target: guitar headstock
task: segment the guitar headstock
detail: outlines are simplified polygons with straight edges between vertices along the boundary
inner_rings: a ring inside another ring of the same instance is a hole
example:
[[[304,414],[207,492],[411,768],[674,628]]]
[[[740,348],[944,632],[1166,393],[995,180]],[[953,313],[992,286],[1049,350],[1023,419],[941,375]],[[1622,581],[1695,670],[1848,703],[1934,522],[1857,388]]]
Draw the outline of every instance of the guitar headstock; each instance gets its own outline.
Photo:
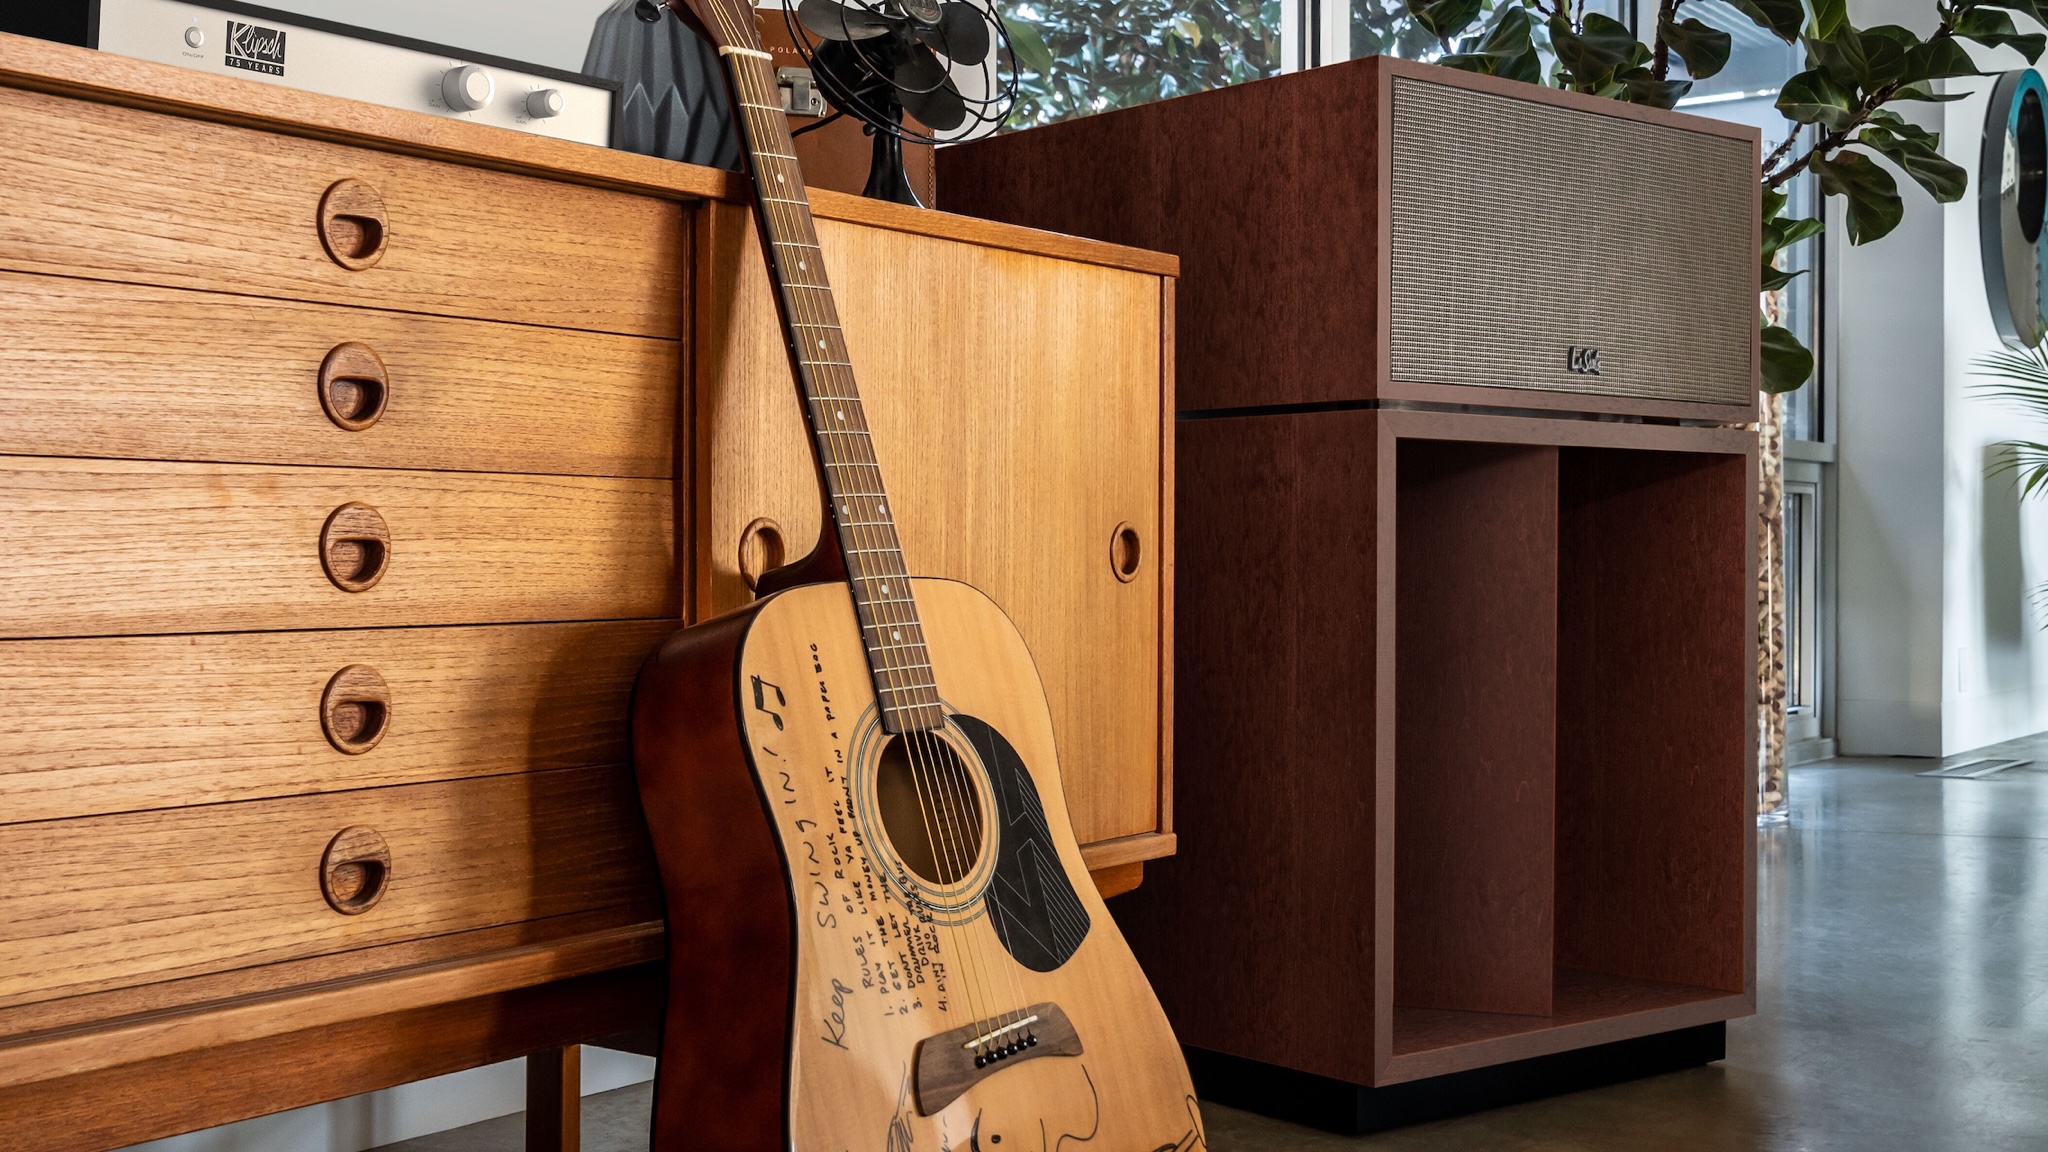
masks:
[[[717,47],[759,52],[761,47],[752,0],[662,0],[662,5],[672,10],[698,34]]]

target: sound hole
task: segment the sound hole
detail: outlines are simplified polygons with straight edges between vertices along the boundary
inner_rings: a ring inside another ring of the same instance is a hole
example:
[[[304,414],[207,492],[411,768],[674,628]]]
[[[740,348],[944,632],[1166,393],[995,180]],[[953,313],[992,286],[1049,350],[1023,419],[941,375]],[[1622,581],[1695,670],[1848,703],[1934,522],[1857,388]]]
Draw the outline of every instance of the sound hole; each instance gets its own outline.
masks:
[[[884,830],[896,854],[912,872],[927,883],[944,886],[954,884],[971,872],[981,850],[982,812],[970,770],[945,741],[929,733],[912,733],[893,738],[882,752],[877,771],[877,802]]]
[[[2043,226],[2044,208],[2048,208],[2048,123],[2039,93],[2030,89],[2023,94],[2015,128],[2015,160],[2017,168],[2017,212],[2021,231],[2028,244],[2039,241]]]

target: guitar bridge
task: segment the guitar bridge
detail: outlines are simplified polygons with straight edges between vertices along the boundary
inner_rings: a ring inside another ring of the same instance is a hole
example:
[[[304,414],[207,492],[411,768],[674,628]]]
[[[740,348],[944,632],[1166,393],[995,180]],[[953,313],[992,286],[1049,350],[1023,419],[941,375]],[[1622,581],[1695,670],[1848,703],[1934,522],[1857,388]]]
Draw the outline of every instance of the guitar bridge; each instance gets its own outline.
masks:
[[[1011,1065],[1044,1056],[1080,1056],[1084,1048],[1071,1022],[1059,1006],[1050,1002],[1030,1006],[1015,1020],[994,1023],[982,1021],[927,1038],[919,1043],[915,1059],[915,1076],[918,1115],[935,1115],[981,1080]]]

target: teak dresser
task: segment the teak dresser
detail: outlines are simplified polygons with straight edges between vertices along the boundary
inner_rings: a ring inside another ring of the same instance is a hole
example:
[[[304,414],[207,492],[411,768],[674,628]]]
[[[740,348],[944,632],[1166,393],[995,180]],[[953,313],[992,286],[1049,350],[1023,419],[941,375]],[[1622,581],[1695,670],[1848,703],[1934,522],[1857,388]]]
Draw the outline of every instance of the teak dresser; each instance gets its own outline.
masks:
[[[536,1116],[574,1119],[573,1044],[643,1031],[659,1014],[663,927],[625,750],[626,697],[640,659],[677,622],[743,603],[749,574],[808,547],[819,512],[741,183],[730,175],[0,35],[0,580],[0,1147],[94,1151],[535,1052]],[[846,302],[844,328],[870,387],[877,450],[895,477],[912,568],[974,582],[1006,605],[1040,659],[1085,854],[1107,891],[1136,885],[1144,860],[1170,853],[1171,257],[818,192],[822,236]]]

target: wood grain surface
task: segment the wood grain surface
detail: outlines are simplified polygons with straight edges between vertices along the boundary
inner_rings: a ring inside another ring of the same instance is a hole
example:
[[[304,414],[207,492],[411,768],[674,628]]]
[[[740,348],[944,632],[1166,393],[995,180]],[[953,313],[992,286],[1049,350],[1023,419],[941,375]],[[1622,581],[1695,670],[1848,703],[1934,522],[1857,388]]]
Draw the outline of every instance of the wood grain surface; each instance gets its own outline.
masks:
[[[1179,255],[1177,350],[1179,404],[1185,410],[1328,401],[1369,395],[1382,363],[1380,157],[1368,136],[1378,117],[1375,60],[1315,69],[940,149],[937,178],[949,208],[974,215]],[[1333,147],[1328,109],[1367,139]]]
[[[33,271],[670,338],[679,336],[685,268],[682,212],[673,203],[0,87],[0,114],[10,123],[9,212],[0,219],[0,267]],[[389,209],[387,249],[373,267],[351,272],[324,251],[315,216],[324,192],[344,177],[373,185]]]
[[[654,617],[675,613],[670,484],[663,481],[49,459],[0,457],[0,537],[13,543],[0,558],[0,599],[9,604],[0,635],[21,638],[142,633]],[[343,593],[323,573],[318,544],[328,514],[351,500],[374,506],[392,530],[389,567],[373,589]]]
[[[622,768],[590,768],[5,826],[0,839],[0,1007],[632,902],[652,879],[629,775]],[[358,916],[337,915],[322,898],[319,872],[323,852],[337,832],[352,825],[374,828],[389,844],[393,861],[386,894],[375,909]]]
[[[0,713],[14,717],[0,732],[0,824],[404,784],[528,770],[624,763],[626,759],[626,709],[638,664],[676,624],[654,620],[607,623],[220,634],[0,642]],[[353,665],[373,667],[390,690],[391,705],[381,740],[363,755],[343,755],[321,734],[322,691],[339,669]]]
[[[1562,456],[1557,952],[1560,965],[1742,993],[1753,988],[1754,748],[1749,666],[1754,566],[1749,553],[1755,487],[1750,456],[1575,449]]]
[[[1194,420],[1179,423],[1176,733],[1174,820],[1179,851],[1147,868],[1144,886],[1118,900],[1118,916],[1184,1043],[1365,1083],[1371,1074],[1376,1003],[1374,893],[1379,871],[1376,825],[1375,613],[1382,596],[1376,556],[1378,475],[1373,412]]]
[[[352,1095],[499,1061],[644,1024],[662,994],[659,969],[645,963],[582,977],[453,998],[240,1042],[227,1042],[60,1079],[0,1087],[0,1115],[8,1119],[9,1148],[21,1152],[94,1152],[216,1124]]]
[[[611,189],[678,202],[708,197],[745,205],[750,194],[741,174],[514,132],[456,119],[395,109],[0,33],[0,85],[169,114],[197,121],[247,127],[287,136],[375,148],[383,152],[456,163],[472,168],[537,177],[564,184]],[[1177,275],[1178,260],[1172,255],[944,212],[912,208],[821,188],[814,190],[813,207],[818,217],[1166,276]]]
[[[1554,816],[1557,754],[1558,450],[1552,447],[1409,439],[1397,451],[1394,1004],[1548,1016],[1552,999]]]
[[[429,317],[385,310],[308,304],[45,276],[0,273],[0,309],[8,318],[7,340],[0,342],[0,453],[648,477],[673,476],[673,429],[680,368],[678,342]],[[368,346],[389,370],[390,391],[381,417],[359,433],[339,428],[322,409],[317,384],[323,359],[337,346],[352,342]]]
[[[911,573],[961,579],[983,590],[1010,614],[1043,667],[1078,832],[1084,843],[1164,829],[1159,799],[1162,567],[1168,560],[1160,432],[1172,400],[1162,381],[1161,279],[825,221],[818,227],[827,263],[840,286],[841,320]],[[807,441],[751,221],[731,210],[704,212],[700,282],[734,283],[735,291],[699,297],[696,414],[700,537],[696,586],[700,617],[731,609],[751,597],[739,567],[741,534],[759,516],[776,520],[795,554],[817,539],[822,515]],[[1120,582],[1111,564],[1111,537],[1125,520],[1141,535],[1141,565],[1134,581]]]
[[[446,972],[451,964],[468,970],[457,995],[476,995],[486,981],[472,966],[517,957],[546,956],[544,978],[551,979],[659,958],[663,948],[664,927],[657,891],[651,887],[635,902],[589,911],[444,934],[196,976],[29,1003],[0,1010],[0,1042],[32,1046],[61,1037],[99,1037],[87,1062],[100,1066],[143,1057],[127,1050],[136,1040],[135,1032],[122,1033],[120,1041],[108,1042],[108,1032],[148,1022],[174,1030],[219,1009],[266,1003],[280,1004],[310,989],[352,987],[364,980],[405,978],[409,972]],[[278,1008],[275,1016],[250,1015],[251,1027],[218,1031],[200,1042],[216,1042],[231,1031],[238,1041],[300,1026],[299,1009]],[[397,1006],[388,991],[384,1003],[367,1009],[380,1012]],[[179,1040],[163,1050],[183,1050]]]

